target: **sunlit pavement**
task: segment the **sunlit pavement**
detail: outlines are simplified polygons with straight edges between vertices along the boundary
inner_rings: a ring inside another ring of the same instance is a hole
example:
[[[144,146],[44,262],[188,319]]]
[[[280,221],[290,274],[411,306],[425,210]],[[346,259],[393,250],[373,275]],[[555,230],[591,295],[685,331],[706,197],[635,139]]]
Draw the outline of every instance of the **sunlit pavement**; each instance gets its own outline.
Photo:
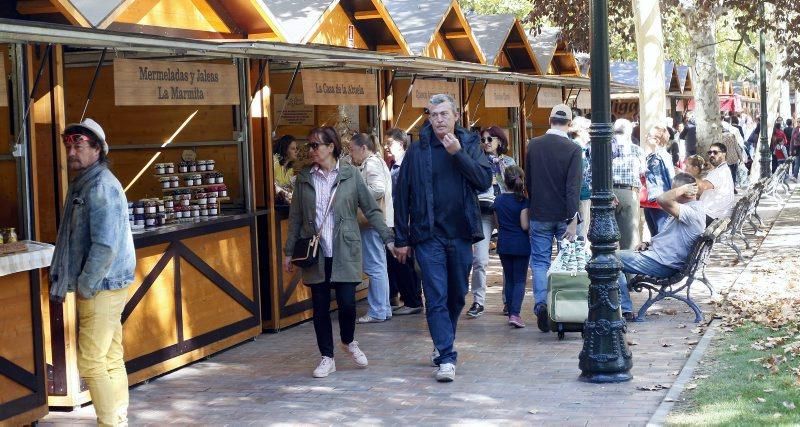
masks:
[[[357,325],[356,338],[369,358],[369,368],[360,370],[337,348],[337,372],[322,380],[310,377],[319,357],[310,322],[273,334],[262,334],[256,341],[246,343],[132,389],[129,420],[132,425],[174,423],[252,425],[279,424],[461,424],[644,425],[661,402],[700,336],[693,314],[683,303],[671,301],[653,306],[644,322],[630,323],[627,336],[633,355],[633,381],[621,384],[598,385],[579,382],[578,354],[583,344],[579,333],[570,333],[560,342],[554,333],[540,333],[536,327],[530,292],[526,295],[523,318],[529,327],[517,330],[507,326],[505,317],[501,315],[501,271],[497,257],[492,255],[486,313],[477,319],[461,318],[456,345],[459,352],[456,381],[448,384],[435,383],[429,358],[432,347],[423,315],[397,316],[385,323]],[[726,293],[755,251],[745,251],[746,263],[738,263],[732,250],[717,244],[707,272],[717,293],[713,297],[701,283],[693,288],[692,295],[710,318],[716,302]],[[69,413],[51,413],[41,425],[92,423],[95,415],[91,405]],[[772,223],[782,206],[763,200],[759,211],[768,225]],[[757,250],[766,232],[747,237]],[[633,295],[635,307],[641,306],[642,295]],[[366,303],[359,303],[359,315],[366,310]]]

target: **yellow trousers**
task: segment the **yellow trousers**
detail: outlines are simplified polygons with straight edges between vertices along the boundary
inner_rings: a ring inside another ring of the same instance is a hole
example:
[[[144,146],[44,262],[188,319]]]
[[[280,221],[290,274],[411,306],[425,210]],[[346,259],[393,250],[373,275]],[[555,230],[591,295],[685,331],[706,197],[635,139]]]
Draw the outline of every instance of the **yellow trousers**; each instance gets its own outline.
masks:
[[[128,295],[127,288],[117,290],[99,292],[94,298],[88,299],[77,298],[77,305],[79,321],[78,354],[78,367],[81,376],[87,383],[96,413],[99,426],[127,426],[128,390],[128,383],[124,360],[121,317]]]

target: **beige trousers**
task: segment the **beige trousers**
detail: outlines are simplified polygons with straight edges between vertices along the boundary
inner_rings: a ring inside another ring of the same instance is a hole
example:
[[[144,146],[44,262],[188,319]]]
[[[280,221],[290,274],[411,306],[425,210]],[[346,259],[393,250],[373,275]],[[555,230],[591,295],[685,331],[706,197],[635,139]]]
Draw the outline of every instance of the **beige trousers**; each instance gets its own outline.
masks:
[[[641,240],[640,223],[640,215],[639,194],[638,189],[636,190],[613,188],[613,192],[618,200],[618,204],[615,210],[615,216],[620,233],[619,250],[634,250]]]
[[[81,376],[87,383],[96,413],[99,426],[127,426],[128,390],[128,382],[123,356],[121,315],[125,305],[128,293],[126,288],[116,290],[99,292],[94,298],[88,299],[77,298],[77,305],[79,321],[78,354],[78,367]]]

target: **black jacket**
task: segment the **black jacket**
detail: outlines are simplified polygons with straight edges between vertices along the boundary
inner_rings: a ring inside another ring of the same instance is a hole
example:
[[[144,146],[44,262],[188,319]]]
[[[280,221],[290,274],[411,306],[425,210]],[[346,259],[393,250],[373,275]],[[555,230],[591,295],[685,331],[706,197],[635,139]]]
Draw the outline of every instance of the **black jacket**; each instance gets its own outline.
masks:
[[[685,140],[686,155],[688,156],[697,154],[696,126],[694,120],[690,120],[686,125],[684,129],[680,134],[680,138]]]
[[[397,187],[393,189],[395,239],[395,245],[399,247],[412,246],[430,239],[433,235],[434,223],[434,210],[432,180],[431,141],[436,137],[430,124],[428,122],[420,132],[420,140],[412,144],[407,151],[400,168]],[[455,134],[463,148],[453,156],[463,179],[461,189],[452,189],[461,192],[464,198],[465,213],[473,242],[484,239],[477,197],[477,193],[486,191],[491,185],[492,179],[491,165],[480,147],[478,135],[456,125]]]
[[[525,177],[527,187],[530,197],[530,216],[531,220],[551,222],[571,220],[578,211],[582,178],[582,165],[581,148],[568,138],[553,134],[546,134],[529,141],[527,148]]]

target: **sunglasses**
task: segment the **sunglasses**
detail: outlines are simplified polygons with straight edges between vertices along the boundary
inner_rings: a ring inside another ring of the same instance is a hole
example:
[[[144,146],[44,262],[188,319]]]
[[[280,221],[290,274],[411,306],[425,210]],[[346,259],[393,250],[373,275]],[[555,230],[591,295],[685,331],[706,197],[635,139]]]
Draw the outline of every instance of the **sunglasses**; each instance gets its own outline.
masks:
[[[707,150],[707,155],[716,155],[721,153],[721,151],[715,150],[709,150],[708,152]]]
[[[322,145],[331,145],[331,143],[326,143],[311,142],[306,144],[306,146],[311,150],[316,150]]]
[[[83,142],[90,143],[90,138],[84,135],[80,134],[68,134],[61,136],[63,143],[67,145],[75,145],[79,144]]]
[[[481,140],[484,143],[490,143],[494,140],[498,138],[494,137],[488,136],[490,137],[482,137]]]

